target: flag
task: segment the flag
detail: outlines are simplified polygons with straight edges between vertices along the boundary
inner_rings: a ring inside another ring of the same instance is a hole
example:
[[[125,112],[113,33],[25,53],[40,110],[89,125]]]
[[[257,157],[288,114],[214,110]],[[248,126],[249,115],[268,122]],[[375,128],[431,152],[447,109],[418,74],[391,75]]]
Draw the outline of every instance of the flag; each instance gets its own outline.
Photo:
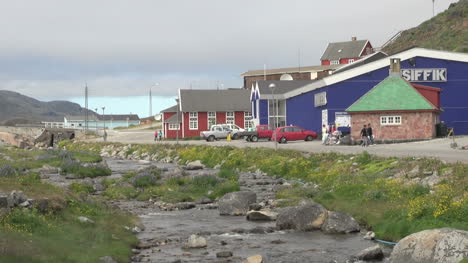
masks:
[[[260,93],[259,89],[258,82],[256,83],[255,94],[255,100],[259,100],[260,98]]]

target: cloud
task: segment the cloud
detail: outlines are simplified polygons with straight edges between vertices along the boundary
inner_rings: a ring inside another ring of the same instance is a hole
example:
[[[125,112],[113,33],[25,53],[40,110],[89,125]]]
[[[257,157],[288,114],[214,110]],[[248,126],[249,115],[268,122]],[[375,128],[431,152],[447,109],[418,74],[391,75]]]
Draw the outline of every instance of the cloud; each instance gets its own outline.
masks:
[[[174,94],[178,88],[185,88],[198,82],[198,88],[214,88],[218,79],[227,88],[238,88],[242,83],[239,74],[249,69],[262,68],[264,63],[270,68],[298,65],[298,50],[300,49],[302,65],[319,64],[319,58],[329,42],[349,40],[351,36],[368,39],[377,47],[398,31],[417,25],[432,16],[432,3],[428,0],[381,0],[377,5],[375,0],[350,1],[346,0],[323,1],[297,0],[284,1],[276,0],[242,0],[230,1],[208,0],[173,0],[169,1],[155,0],[83,0],[79,1],[45,0],[38,1],[16,0],[3,2],[0,11],[0,61],[0,89],[11,89],[40,97],[55,96],[61,97],[74,96],[79,93],[85,82],[99,94],[122,96],[142,93],[157,81],[162,85],[156,92],[162,95]],[[453,0],[437,0],[435,9],[442,12]]]

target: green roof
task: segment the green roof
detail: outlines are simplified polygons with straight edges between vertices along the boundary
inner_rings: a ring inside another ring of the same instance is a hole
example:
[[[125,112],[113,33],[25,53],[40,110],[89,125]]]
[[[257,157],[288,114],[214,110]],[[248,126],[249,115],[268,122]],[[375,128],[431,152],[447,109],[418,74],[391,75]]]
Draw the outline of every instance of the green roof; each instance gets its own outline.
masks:
[[[433,110],[437,108],[427,100],[408,82],[402,78],[397,76],[389,76],[373,88],[352,105],[345,110],[349,112],[384,111],[417,110]]]

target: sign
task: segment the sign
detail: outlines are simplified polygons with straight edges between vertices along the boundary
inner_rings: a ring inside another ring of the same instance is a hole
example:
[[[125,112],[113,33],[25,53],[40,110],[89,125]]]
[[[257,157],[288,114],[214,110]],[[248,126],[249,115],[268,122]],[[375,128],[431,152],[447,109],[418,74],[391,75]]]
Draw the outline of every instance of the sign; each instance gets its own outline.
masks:
[[[443,68],[433,68],[431,69],[402,69],[401,71],[402,77],[411,82],[446,82],[447,80],[447,69]]]
[[[328,110],[324,109],[326,110],[322,110],[322,126],[324,125],[328,126]]]
[[[337,127],[350,127],[351,125],[351,118],[350,114],[349,114],[345,112],[335,112],[335,123]]]

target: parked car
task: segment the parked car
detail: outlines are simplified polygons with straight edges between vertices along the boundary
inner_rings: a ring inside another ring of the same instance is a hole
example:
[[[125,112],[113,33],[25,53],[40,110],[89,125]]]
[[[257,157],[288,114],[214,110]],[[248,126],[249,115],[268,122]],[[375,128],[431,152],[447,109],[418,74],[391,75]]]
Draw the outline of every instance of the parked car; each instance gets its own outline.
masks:
[[[287,141],[291,141],[300,140],[310,141],[317,138],[317,134],[315,132],[303,129],[303,128],[296,126],[284,126],[276,129],[273,133],[271,137],[271,140],[275,141],[275,132],[276,134],[276,140],[281,143],[287,143]]]
[[[238,133],[247,131],[244,129],[239,127],[238,125],[234,124],[220,124],[224,127],[228,127],[232,132],[232,139],[236,140],[236,139],[240,138],[239,137]]]
[[[212,141],[222,139],[226,139],[229,133],[231,133],[232,138],[233,137],[238,133],[230,129],[230,127],[225,124],[219,124],[217,125],[212,125],[209,131],[202,131],[200,134],[201,137],[207,141]]]
[[[252,131],[239,132],[238,135],[240,137],[245,137],[246,140],[252,142],[257,142],[258,140],[259,139],[264,138],[270,140],[274,130],[274,127],[270,125],[256,125],[256,130]]]

